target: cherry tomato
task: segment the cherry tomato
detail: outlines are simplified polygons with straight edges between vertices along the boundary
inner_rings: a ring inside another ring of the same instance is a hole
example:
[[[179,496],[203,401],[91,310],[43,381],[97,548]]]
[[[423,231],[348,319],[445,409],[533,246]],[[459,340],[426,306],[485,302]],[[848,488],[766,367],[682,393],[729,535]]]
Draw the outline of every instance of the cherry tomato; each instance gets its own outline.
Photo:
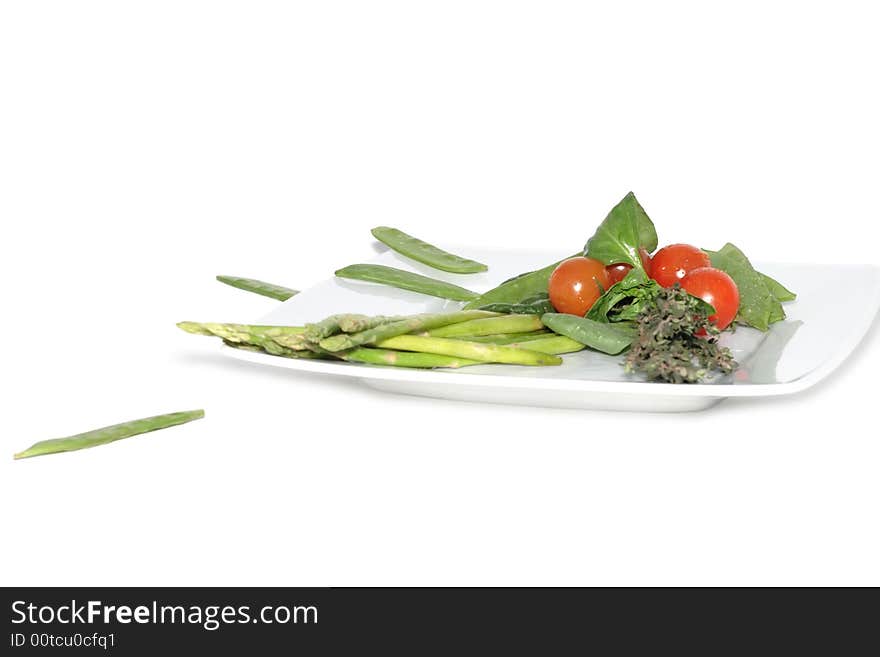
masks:
[[[724,271],[710,267],[704,267],[692,270],[681,280],[681,287],[690,294],[699,298],[713,306],[716,312],[708,318],[722,331],[733,321],[738,311],[740,299],[738,289],[732,278]]]
[[[680,283],[687,273],[695,269],[703,267],[711,267],[711,262],[709,256],[701,250],[693,246],[685,244],[674,244],[663,247],[652,256],[651,277],[663,287],[670,287],[676,283]]]
[[[574,257],[559,264],[551,275],[549,281],[548,290],[551,303],[558,312],[584,316],[599,297],[603,290],[607,290],[610,286],[608,274],[604,265],[599,260],[583,257]]]
[[[652,261],[652,257],[649,253],[644,247],[640,247],[639,250],[640,258],[647,275],[650,277],[652,273],[653,262]]]
[[[609,279],[609,283],[613,285],[622,280],[631,271],[632,265],[624,263],[619,263],[606,266],[606,271]]]
[[[622,280],[629,272],[632,268],[632,265],[625,263],[610,264],[606,268],[609,278],[610,285],[613,285]],[[651,258],[646,249],[640,247],[639,252],[641,261],[644,269],[649,277],[651,276]]]

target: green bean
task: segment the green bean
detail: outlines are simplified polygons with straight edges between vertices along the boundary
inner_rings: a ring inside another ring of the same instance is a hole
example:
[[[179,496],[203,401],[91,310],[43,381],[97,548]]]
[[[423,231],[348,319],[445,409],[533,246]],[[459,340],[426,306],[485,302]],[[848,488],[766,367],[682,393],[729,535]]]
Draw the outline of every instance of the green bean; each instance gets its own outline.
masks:
[[[461,274],[475,273],[487,271],[488,267],[484,264],[449,253],[395,228],[380,226],[371,230],[374,237],[399,253],[414,260],[443,271]]]
[[[46,440],[36,443],[27,449],[14,455],[14,459],[21,459],[48,454],[83,449],[105,444],[133,436],[189,422],[204,417],[204,410],[194,410],[150,417],[110,426],[64,438]]]
[[[636,331],[633,326],[620,323],[612,324],[604,323],[568,314],[547,313],[541,317],[545,325],[555,332],[601,352],[612,355],[620,353],[631,345],[636,336]]]
[[[503,363],[536,366],[561,364],[562,359],[556,356],[526,349],[472,342],[449,338],[440,338],[410,335],[400,335],[377,343],[379,347],[399,350],[438,354],[459,357],[489,363]]]
[[[497,317],[491,317],[461,322],[430,330],[425,334],[435,337],[453,337],[471,335],[475,336],[507,333],[528,332],[545,328],[538,315],[505,315]]]
[[[459,301],[467,301],[478,298],[479,294],[456,285],[410,272],[382,265],[370,264],[354,264],[346,267],[335,272],[337,277],[378,283],[427,295]]]
[[[215,278],[221,282],[236,288],[258,294],[278,300],[284,301],[299,293],[299,291],[259,280],[246,278],[219,275]]]

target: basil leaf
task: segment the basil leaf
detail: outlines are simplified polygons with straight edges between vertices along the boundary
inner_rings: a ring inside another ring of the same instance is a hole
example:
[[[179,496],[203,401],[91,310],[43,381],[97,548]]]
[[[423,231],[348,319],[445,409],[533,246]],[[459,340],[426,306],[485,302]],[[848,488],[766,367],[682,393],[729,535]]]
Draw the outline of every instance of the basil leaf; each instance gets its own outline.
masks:
[[[771,294],[780,302],[794,301],[798,295],[788,289],[776,280],[765,274],[761,274],[761,275]]]
[[[645,247],[650,253],[656,249],[658,242],[655,227],[633,193],[629,192],[609,213],[586,244],[584,254],[588,257],[599,260],[605,264],[626,263],[643,272],[643,267],[639,253],[639,247]]]
[[[731,243],[727,243],[718,251],[705,251],[710,257],[712,266],[728,273],[737,285],[740,297],[740,304],[736,322],[748,325],[763,331],[768,330],[770,324],[784,319],[785,315],[780,302],[771,291],[763,276],[755,270],[743,252]]]
[[[492,304],[517,304],[538,294],[547,292],[550,277],[561,260],[539,270],[524,273],[507,280],[496,287],[484,293],[464,306],[464,309],[476,309]]]
[[[656,282],[650,279],[644,279],[637,274],[631,275],[638,270],[633,269],[625,278],[612,286],[596,301],[586,315],[588,319],[603,322],[612,322],[634,320],[645,305],[653,300],[661,288]]]
[[[524,299],[518,303],[491,303],[481,307],[478,309],[501,313],[512,314],[530,314],[539,315],[556,312],[549,300],[549,296],[545,291]]]

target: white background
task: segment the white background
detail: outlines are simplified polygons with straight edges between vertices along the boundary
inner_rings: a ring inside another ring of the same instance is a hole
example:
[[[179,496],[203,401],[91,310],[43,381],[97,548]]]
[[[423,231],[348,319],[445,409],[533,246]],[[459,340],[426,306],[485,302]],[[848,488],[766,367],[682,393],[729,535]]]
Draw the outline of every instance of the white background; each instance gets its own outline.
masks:
[[[446,402],[379,394],[356,384],[234,362],[219,356],[216,343],[178,332],[178,320],[251,321],[276,303],[214,283],[216,273],[257,277],[302,289],[370,253],[372,225],[397,225],[429,240],[497,247],[578,248],[624,192],[633,189],[658,226],[661,242],[740,243],[754,260],[878,263],[879,43],[869,2],[612,3],[512,2],[176,2],[5,2],[0,12],[0,201],[3,335],[0,581],[4,584],[180,585],[549,584],[880,584],[876,409],[878,342],[876,326],[851,360],[828,382],[796,398],[727,402],[706,413],[664,416],[570,411]],[[91,450],[13,463],[10,455],[36,441],[147,415],[202,406],[208,415],[200,422]]]

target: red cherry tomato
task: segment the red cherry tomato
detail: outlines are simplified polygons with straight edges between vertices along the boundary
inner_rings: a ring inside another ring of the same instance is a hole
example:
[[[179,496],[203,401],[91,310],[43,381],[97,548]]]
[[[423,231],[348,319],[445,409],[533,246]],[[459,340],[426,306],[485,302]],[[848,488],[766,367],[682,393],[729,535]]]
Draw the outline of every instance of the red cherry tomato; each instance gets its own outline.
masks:
[[[606,271],[609,279],[609,283],[613,285],[622,280],[629,272],[632,268],[632,265],[624,263],[619,263],[606,266]]]
[[[629,272],[632,268],[632,265],[626,263],[610,264],[606,268],[609,278],[610,285],[613,285],[622,280]],[[639,250],[640,258],[644,269],[649,277],[651,276],[651,257],[646,250],[642,246]]]
[[[693,246],[685,244],[674,244],[663,247],[652,256],[651,277],[663,287],[670,287],[676,283],[680,283],[685,276],[692,270],[703,267],[711,267],[711,262],[709,256],[701,250]]]
[[[708,318],[722,331],[733,321],[738,311],[740,299],[738,289],[732,278],[724,271],[710,267],[704,267],[692,270],[681,280],[681,287],[690,294],[699,298],[713,306],[716,312]]]
[[[640,247],[639,252],[641,261],[644,269],[649,277],[652,275],[652,271],[653,265],[652,257],[649,253],[644,247]]]
[[[584,316],[599,297],[603,290],[607,290],[610,286],[608,274],[603,263],[594,259],[583,257],[574,257],[559,264],[551,275],[549,281],[548,290],[551,303],[558,312]]]

